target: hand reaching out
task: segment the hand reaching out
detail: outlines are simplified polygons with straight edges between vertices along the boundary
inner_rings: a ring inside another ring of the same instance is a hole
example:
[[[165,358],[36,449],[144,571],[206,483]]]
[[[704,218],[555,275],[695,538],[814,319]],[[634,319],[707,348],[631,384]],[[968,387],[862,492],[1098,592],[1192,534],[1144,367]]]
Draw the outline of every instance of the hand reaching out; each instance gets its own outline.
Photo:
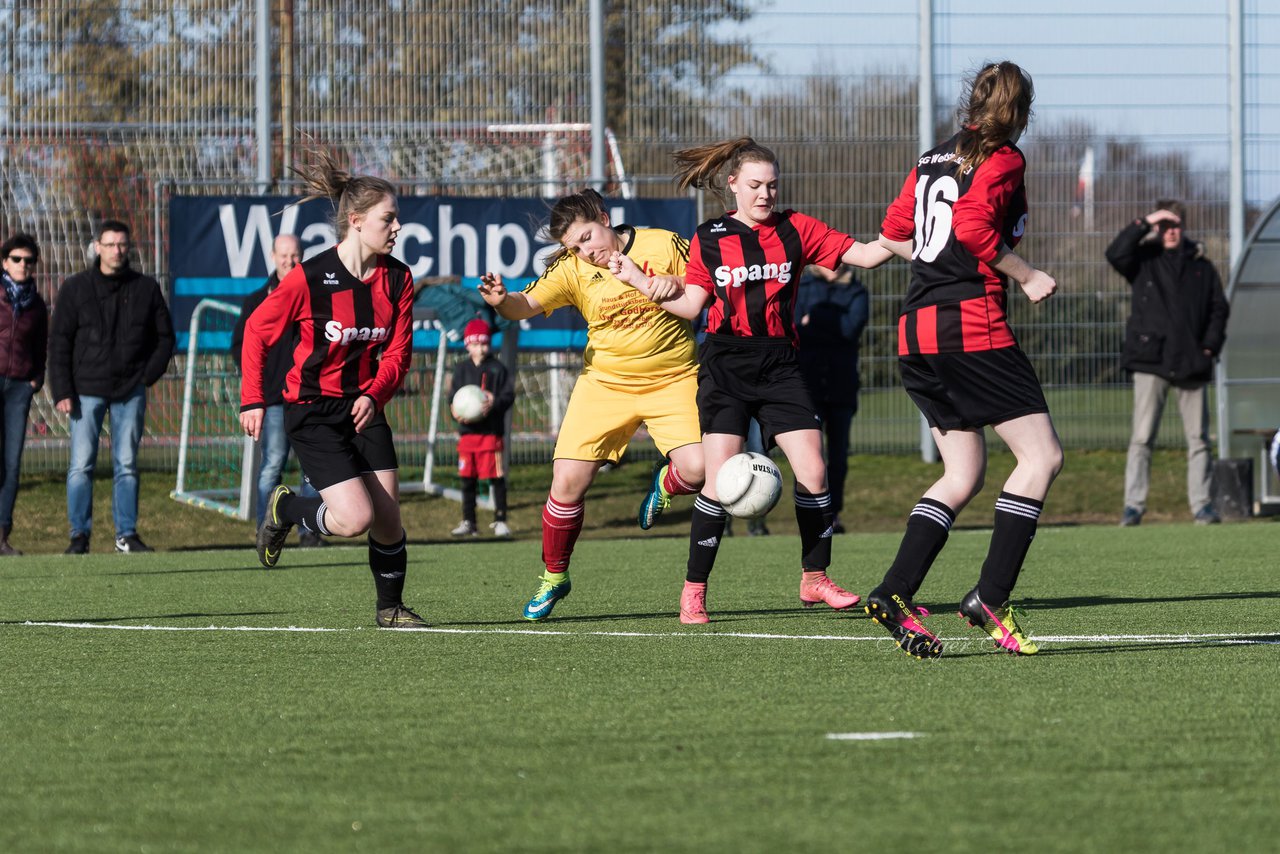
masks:
[[[508,293],[500,275],[486,271],[481,277],[477,290],[488,305],[496,307],[504,302]]]

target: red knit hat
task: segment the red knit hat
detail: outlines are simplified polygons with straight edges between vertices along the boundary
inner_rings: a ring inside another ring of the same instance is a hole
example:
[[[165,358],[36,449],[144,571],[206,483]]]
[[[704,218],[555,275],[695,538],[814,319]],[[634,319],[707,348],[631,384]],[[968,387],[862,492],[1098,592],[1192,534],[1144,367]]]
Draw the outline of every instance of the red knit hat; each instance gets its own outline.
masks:
[[[464,343],[486,343],[490,341],[491,334],[489,325],[482,319],[477,318],[468,322],[464,329]]]

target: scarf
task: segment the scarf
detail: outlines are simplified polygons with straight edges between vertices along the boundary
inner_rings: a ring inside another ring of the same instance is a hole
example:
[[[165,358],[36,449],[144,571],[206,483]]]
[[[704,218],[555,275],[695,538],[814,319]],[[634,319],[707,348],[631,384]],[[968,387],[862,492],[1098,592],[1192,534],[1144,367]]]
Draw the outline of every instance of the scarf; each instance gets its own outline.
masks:
[[[29,280],[24,283],[18,283],[6,272],[0,272],[4,282],[6,298],[11,305],[16,316],[21,314],[23,310],[29,307],[36,295],[36,290],[34,280]]]

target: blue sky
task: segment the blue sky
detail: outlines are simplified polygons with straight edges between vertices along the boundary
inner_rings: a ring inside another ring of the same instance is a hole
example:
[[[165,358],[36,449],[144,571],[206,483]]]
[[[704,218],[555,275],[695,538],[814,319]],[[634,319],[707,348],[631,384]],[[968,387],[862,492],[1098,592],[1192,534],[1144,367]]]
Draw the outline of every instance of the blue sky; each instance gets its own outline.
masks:
[[[1037,121],[1054,123],[1083,117],[1102,133],[1141,137],[1148,145],[1182,147],[1200,164],[1225,166],[1228,155],[1228,5],[1226,0],[1109,0],[1077,0],[1071,4],[1021,4],[1012,16],[1009,4],[975,0],[934,0],[936,102],[944,108],[954,104],[963,74],[987,60],[1009,58],[1029,69],[1037,82]],[[914,74],[917,66],[917,4],[909,0],[836,2],[832,0],[760,0],[752,22],[726,30],[748,36],[781,75],[883,71]],[[1246,193],[1250,201],[1267,200],[1280,192],[1280,30],[1280,4],[1249,0],[1245,4]]]

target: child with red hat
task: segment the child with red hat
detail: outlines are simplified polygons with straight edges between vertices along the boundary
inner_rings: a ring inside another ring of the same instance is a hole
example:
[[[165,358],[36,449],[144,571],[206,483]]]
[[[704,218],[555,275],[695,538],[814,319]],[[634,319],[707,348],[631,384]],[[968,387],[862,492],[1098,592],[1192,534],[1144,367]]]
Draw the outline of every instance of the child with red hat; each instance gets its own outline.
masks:
[[[491,329],[485,320],[477,318],[468,322],[464,329],[464,342],[469,358],[459,360],[453,370],[451,388],[453,393],[467,385],[477,385],[486,395],[479,419],[463,422],[451,405],[451,412],[458,423],[458,463],[462,489],[463,521],[450,533],[456,537],[477,537],[476,505],[479,479],[487,479],[490,483],[494,506],[494,522],[490,525],[496,537],[509,538],[512,534],[507,522],[507,485],[503,463],[505,416],[514,401],[514,382],[505,365],[491,353]]]

